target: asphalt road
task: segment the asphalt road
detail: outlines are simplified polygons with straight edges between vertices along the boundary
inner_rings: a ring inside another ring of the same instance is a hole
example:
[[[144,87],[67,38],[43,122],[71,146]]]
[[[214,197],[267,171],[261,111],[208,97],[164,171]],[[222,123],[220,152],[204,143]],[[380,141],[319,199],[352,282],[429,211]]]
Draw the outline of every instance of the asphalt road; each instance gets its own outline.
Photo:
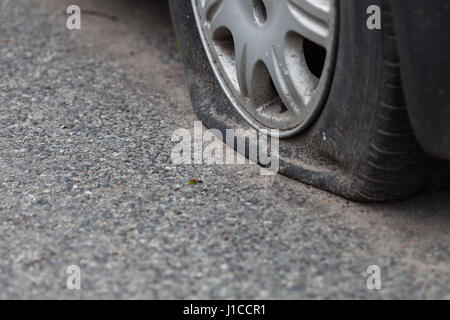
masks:
[[[257,165],[211,166],[173,166],[170,160],[172,132],[178,128],[192,128],[196,119],[189,104],[181,65],[165,1],[79,0],[83,13],[81,31],[66,30],[64,10],[73,0],[1,0],[0,7],[0,298],[147,298],[151,299],[196,298],[293,298],[450,298],[450,192],[385,204],[357,204],[280,176],[262,177]],[[367,268],[370,264],[381,267],[382,290],[371,291],[366,288]],[[81,270],[81,290],[68,290],[66,268],[77,264]],[[189,185],[189,179],[201,179],[203,184]]]

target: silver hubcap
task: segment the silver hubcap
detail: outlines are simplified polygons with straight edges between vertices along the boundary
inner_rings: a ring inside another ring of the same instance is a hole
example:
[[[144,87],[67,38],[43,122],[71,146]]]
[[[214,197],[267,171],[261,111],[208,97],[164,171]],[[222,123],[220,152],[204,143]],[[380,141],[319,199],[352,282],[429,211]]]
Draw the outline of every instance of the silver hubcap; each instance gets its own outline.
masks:
[[[192,0],[198,26],[209,60],[222,87],[237,110],[249,123],[259,130],[276,129],[282,130],[280,136],[289,136],[297,133],[306,128],[320,112],[328,93],[334,65],[337,30],[336,0]]]

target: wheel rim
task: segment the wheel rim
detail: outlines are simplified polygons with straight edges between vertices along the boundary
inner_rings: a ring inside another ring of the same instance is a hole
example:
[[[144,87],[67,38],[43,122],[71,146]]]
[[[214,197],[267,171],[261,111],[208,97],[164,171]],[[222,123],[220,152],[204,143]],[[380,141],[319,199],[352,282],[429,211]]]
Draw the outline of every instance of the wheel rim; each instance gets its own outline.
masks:
[[[327,97],[334,69],[337,37],[337,8],[336,0],[191,0],[203,44],[215,74],[225,92],[238,112],[254,127],[262,131],[278,129],[281,137],[286,137],[299,133],[312,123],[322,108]]]

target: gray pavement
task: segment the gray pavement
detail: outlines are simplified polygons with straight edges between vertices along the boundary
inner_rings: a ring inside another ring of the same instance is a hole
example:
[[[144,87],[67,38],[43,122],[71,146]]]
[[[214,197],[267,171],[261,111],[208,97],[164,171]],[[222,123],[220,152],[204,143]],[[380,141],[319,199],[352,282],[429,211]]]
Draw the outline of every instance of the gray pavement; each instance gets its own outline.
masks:
[[[247,298],[292,299],[354,298],[375,299],[398,298],[450,298],[450,192],[385,204],[357,204],[280,176],[263,177],[256,165],[214,166],[173,166],[170,160],[172,132],[179,127],[192,128],[195,120],[187,95],[181,62],[176,46],[165,1],[80,0],[76,3],[89,13],[82,16],[82,31],[70,31],[65,28],[65,8],[74,1],[58,0],[1,0],[0,5],[0,238],[0,298],[126,298],[171,299]],[[72,291],[66,288],[66,267],[78,264],[82,274],[82,290]],[[383,289],[371,292],[366,287],[368,265],[380,265]],[[201,179],[203,184],[189,185],[189,179]]]

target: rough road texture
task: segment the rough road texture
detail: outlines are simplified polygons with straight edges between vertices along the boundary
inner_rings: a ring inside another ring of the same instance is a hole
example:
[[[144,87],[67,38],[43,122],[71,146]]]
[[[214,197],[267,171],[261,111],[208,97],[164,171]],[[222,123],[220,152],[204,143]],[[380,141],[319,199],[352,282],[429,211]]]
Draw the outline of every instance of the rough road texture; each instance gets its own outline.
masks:
[[[195,118],[187,98],[182,69],[165,1],[84,0],[77,1],[85,12],[81,31],[67,31],[64,10],[73,1],[47,0],[2,0],[0,4],[0,246],[0,298],[400,298],[450,298],[450,192],[377,206],[356,204],[279,176],[263,177],[255,165],[174,167],[170,161],[172,131],[180,127],[192,128]],[[382,273],[382,290],[374,292],[366,289],[367,266],[380,265]],[[82,290],[66,290],[66,267],[79,265],[82,273]],[[189,179],[202,179],[204,184],[188,185]]]

